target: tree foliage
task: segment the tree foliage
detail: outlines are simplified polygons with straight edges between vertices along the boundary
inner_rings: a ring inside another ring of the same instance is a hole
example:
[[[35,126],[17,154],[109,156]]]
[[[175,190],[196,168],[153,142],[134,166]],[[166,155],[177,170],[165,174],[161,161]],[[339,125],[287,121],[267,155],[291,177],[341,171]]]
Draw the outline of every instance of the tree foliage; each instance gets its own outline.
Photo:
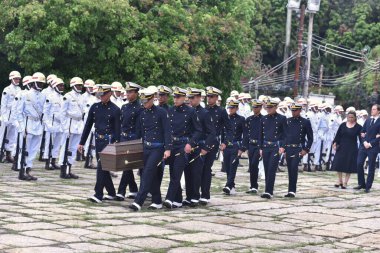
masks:
[[[111,0],[68,0],[30,1],[17,0],[15,1],[4,1],[0,4],[6,15],[0,22],[0,57],[6,61],[9,70],[9,63],[26,74],[30,74],[36,71],[58,74],[67,80],[74,76],[93,79],[97,82],[111,82],[115,80],[137,82],[144,86],[164,84],[169,86],[196,83],[204,86],[213,85],[221,88],[227,92],[238,87],[242,71],[241,61],[251,50],[254,44],[254,33],[250,24],[256,13],[254,0],[209,1],[175,0],[156,1],[150,0],[139,1]]]

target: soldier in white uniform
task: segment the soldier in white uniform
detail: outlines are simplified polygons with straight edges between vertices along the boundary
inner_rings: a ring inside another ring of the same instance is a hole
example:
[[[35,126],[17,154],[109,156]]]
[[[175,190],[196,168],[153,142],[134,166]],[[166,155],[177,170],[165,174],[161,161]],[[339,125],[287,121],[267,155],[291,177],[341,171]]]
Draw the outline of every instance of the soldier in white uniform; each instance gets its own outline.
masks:
[[[12,71],[9,75],[9,79],[12,83],[4,89],[2,94],[1,101],[1,117],[0,138],[0,142],[1,152],[5,151],[6,155],[6,161],[11,163],[15,162],[12,156],[16,153],[15,152],[17,140],[17,131],[13,122],[9,119],[11,118],[12,106],[16,96],[21,90],[19,86],[21,79],[21,74],[17,71]],[[3,158],[3,152],[0,157]]]
[[[318,138],[317,137],[316,149],[314,153],[314,160],[315,170],[322,171],[322,165],[321,163],[322,159],[321,154],[322,156],[323,151],[325,151],[327,146],[327,142],[330,142],[327,138],[327,134],[329,130],[328,126],[328,122],[329,112],[324,109],[328,106],[326,103],[323,103],[319,109],[321,109],[321,111],[319,114],[319,118],[317,134]]]
[[[88,115],[89,110],[92,105],[100,101],[95,95],[95,91],[96,87],[94,80],[89,79],[84,82],[84,86],[86,90],[84,94],[82,94],[82,100],[84,111],[84,122],[86,122]],[[87,140],[84,146],[84,152],[83,152],[86,157],[85,168],[94,169],[96,169],[96,164],[94,164],[94,160],[86,156],[90,155],[93,157],[96,157],[95,146],[95,139],[94,135],[95,131],[95,128],[93,127],[90,132],[90,136]],[[92,147],[90,151],[90,142]]]
[[[25,180],[37,180],[37,178],[31,175],[30,172],[33,167],[33,161],[37,153],[41,143],[43,130],[42,120],[43,108],[45,101],[45,96],[41,92],[46,81],[45,77],[42,73],[38,72],[32,75],[31,89],[25,92],[21,101],[20,106],[20,110],[22,113],[22,119],[19,115],[18,121],[21,122],[25,120],[25,125],[26,143],[25,145],[26,153],[24,153],[25,169],[26,175],[23,174],[25,172],[21,169],[22,175],[18,179]]]
[[[43,112],[44,115],[43,120],[46,132],[46,137],[48,148],[44,154],[46,159],[51,159],[49,166],[44,168],[47,169],[53,170],[61,168],[57,165],[57,160],[62,143],[63,139],[63,126],[62,124],[63,120],[62,116],[63,100],[64,83],[62,79],[56,77],[52,82],[52,87],[54,91],[47,94]],[[49,151],[50,146],[52,147],[50,152]],[[51,153],[51,158],[48,154]]]
[[[45,88],[41,91],[41,95],[42,93],[46,98],[47,96],[47,95],[54,92],[54,88],[52,87],[53,85],[53,81],[58,77],[54,74],[50,74],[46,79],[48,85],[49,86]]]
[[[40,144],[45,146],[43,148],[43,153],[42,157],[44,160],[48,159],[49,151],[49,145],[50,141],[51,133],[47,130],[48,128],[44,122],[43,126],[44,130],[43,135],[44,143]],[[50,74],[47,78],[46,80],[48,85],[48,87],[47,87],[41,91],[41,95],[42,93],[46,98],[50,95],[56,93],[53,87],[53,83],[57,76],[53,74]]]
[[[122,95],[123,89],[123,85],[119,82],[113,82],[111,85],[112,96],[111,97],[111,102],[112,102],[120,108],[121,108],[123,104],[125,104],[121,95]]]
[[[70,82],[71,91],[64,95],[63,100],[62,116],[63,120],[63,130],[64,134],[63,143],[60,153],[60,159],[61,172],[60,177],[65,179],[69,179],[71,178],[76,179],[79,177],[71,172],[71,168],[74,164],[76,151],[80,140],[84,125],[83,118],[84,111],[81,94],[83,84],[83,80],[78,77],[73,77]]]
[[[18,143],[16,143],[17,147],[16,148],[16,152],[14,160],[15,160],[12,166],[12,170],[17,171],[20,169],[20,153],[22,145],[22,140],[24,136],[25,130],[25,123],[21,108],[22,104],[22,99],[23,101],[26,91],[27,91],[31,89],[32,76],[25,76],[22,81],[22,84],[25,90],[21,90],[16,96],[14,101],[12,105],[11,121],[14,122],[15,127],[17,132],[17,137]]]
[[[318,107],[318,103],[314,102],[310,102],[309,106],[309,110],[306,114],[306,118],[310,120],[314,138],[313,137],[313,142],[310,151],[314,156],[314,162],[315,160],[315,153],[318,152],[320,153],[320,149],[318,149],[318,147],[320,148],[320,141],[318,135],[319,118]],[[303,162],[304,166],[303,170],[308,172],[308,162],[310,158],[308,153],[303,158]]]

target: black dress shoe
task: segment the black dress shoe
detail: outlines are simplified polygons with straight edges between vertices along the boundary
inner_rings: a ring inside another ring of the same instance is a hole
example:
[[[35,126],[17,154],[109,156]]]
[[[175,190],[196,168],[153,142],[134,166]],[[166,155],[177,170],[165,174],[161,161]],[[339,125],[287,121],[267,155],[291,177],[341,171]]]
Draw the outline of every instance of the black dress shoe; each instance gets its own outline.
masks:
[[[284,196],[284,197],[289,198],[295,198],[295,194],[290,192],[289,193]]]
[[[271,194],[267,193],[263,193],[261,196],[261,198],[271,199],[272,198]]]
[[[363,186],[359,186],[361,185],[355,187],[352,189],[359,190],[366,188]]]
[[[370,191],[370,189],[365,189],[365,193],[369,193]]]
[[[182,203],[183,206],[190,206],[191,204],[191,202],[186,200],[185,199]]]
[[[346,186],[345,186],[342,184],[340,185],[341,189],[346,189],[348,187]]]
[[[337,188],[341,187],[343,184],[335,184],[334,186]]]

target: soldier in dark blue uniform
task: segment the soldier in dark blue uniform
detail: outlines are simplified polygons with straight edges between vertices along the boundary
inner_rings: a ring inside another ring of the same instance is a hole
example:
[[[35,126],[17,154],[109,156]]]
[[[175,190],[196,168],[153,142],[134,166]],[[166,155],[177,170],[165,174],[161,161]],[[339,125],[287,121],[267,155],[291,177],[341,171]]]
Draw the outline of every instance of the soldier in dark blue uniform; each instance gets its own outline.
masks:
[[[259,138],[262,115],[261,113],[263,102],[255,99],[252,103],[253,112],[254,114],[246,119],[244,134],[244,147],[248,148],[249,165],[250,179],[250,189],[245,193],[251,193],[256,194],[258,191],[258,177],[259,169],[258,167],[260,159],[260,150],[258,142]]]
[[[159,106],[163,108],[168,112],[170,107],[168,104],[169,97],[172,92],[172,90],[168,87],[164,85],[160,85],[157,87],[158,91],[158,96]]]
[[[223,192],[228,195],[236,193],[235,186],[235,180],[237,168],[239,163],[239,159],[241,155],[245,150],[245,148],[243,145],[242,140],[245,123],[245,118],[237,114],[238,109],[240,101],[235,99],[233,99],[228,102],[227,106],[229,110],[229,115],[233,133],[233,139],[229,142],[224,150],[224,162],[226,170],[227,178],[227,182],[224,188],[223,187]]]
[[[183,202],[183,206],[189,206],[194,207],[198,205],[200,197],[200,189],[202,177],[202,172],[204,164],[204,156],[214,148],[216,139],[215,126],[211,116],[205,108],[200,105],[201,100],[201,96],[202,90],[194,88],[188,88],[187,97],[189,98],[191,106],[196,110],[199,119],[201,123],[202,129],[202,134],[199,141],[197,147],[194,152],[189,155],[189,163],[186,167],[184,172],[185,176],[186,192],[186,198]]]
[[[111,200],[115,198],[116,194],[110,173],[110,172],[102,170],[101,162],[99,160],[99,153],[110,143],[118,142],[120,139],[120,108],[109,100],[112,94],[111,89],[111,85],[98,85],[97,97],[100,97],[101,101],[92,105],[88,113],[88,117],[82,134],[78,149],[81,154],[83,151],[83,145],[85,144],[92,127],[94,124],[95,130],[95,141],[96,157],[98,161],[96,178],[95,193],[89,200],[96,203],[102,203],[103,198]],[[103,192],[104,186],[109,194],[107,196],[103,196]]]
[[[296,188],[298,176],[298,166],[303,156],[307,154],[309,151],[313,142],[313,134],[310,121],[300,116],[302,109],[302,104],[292,104],[290,108],[292,112],[292,117],[287,119],[287,123],[285,143],[286,160],[287,164],[289,181],[288,192],[285,196],[286,197],[294,198],[296,193]]]
[[[152,203],[150,206],[151,209],[158,209],[162,208],[162,202],[160,188],[160,183],[157,166],[168,158],[170,157],[172,147],[171,136],[171,126],[168,114],[163,108],[154,105],[154,97],[158,90],[154,85],[140,91],[140,99],[144,109],[140,114],[139,118],[136,123],[136,133],[138,138],[142,138],[144,147],[143,150],[144,167],[142,171],[141,178],[140,188],[134,202],[128,207],[135,211],[140,210],[146,198],[148,193],[152,193]]]
[[[278,103],[276,100],[269,99],[265,104],[268,114],[262,118],[259,139],[260,152],[263,159],[265,175],[265,192],[260,196],[263,198],[272,199],[273,194],[275,179],[280,157],[283,152],[284,154],[284,144],[286,124],[286,117],[276,112]]]
[[[129,102],[121,107],[121,141],[129,141],[138,139],[136,132],[136,122],[143,108],[138,98],[138,91],[143,88],[139,85],[131,82],[127,82],[126,85],[127,98]],[[138,191],[138,187],[135,181],[133,170],[127,170],[123,172],[120,182],[117,195],[116,193],[116,200],[121,201],[125,199],[127,185],[129,185],[129,191],[128,198],[132,199],[136,196]]]
[[[170,108],[171,108],[168,103],[170,94],[172,93],[172,90],[168,87],[164,85],[159,85],[158,87],[157,85],[158,93],[158,100],[159,104],[158,106],[164,109],[165,109],[168,113]],[[164,162],[160,164],[158,170],[159,168],[159,173],[160,185],[161,183],[163,178],[165,166],[165,164]]]
[[[195,109],[184,104],[184,101],[186,97],[186,90],[175,86],[173,89],[174,102],[174,106],[169,109],[169,116],[172,126],[172,132],[173,148],[171,151],[171,156],[167,162],[170,168],[170,180],[166,199],[163,204],[168,208],[182,207],[182,191],[180,182],[183,171],[188,162],[188,158],[193,149],[197,146],[198,141],[202,133],[202,127],[196,112]]]
[[[209,202],[210,198],[210,191],[212,175],[212,167],[214,163],[219,147],[222,152],[226,147],[227,143],[232,142],[232,126],[228,116],[227,111],[223,108],[217,105],[218,98],[222,93],[222,91],[214,87],[210,86],[206,88],[207,100],[208,104],[206,108],[211,116],[216,130],[216,139],[213,148],[206,155],[204,160],[204,164],[202,177],[201,190],[201,197],[199,200],[200,204],[205,205]]]

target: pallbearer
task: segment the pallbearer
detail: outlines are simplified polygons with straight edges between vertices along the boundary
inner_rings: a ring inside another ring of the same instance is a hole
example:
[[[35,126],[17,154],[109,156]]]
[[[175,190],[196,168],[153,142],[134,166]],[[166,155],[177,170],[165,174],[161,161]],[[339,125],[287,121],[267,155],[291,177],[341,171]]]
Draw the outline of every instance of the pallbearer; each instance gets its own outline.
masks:
[[[206,205],[210,200],[210,191],[212,175],[212,167],[214,163],[219,148],[222,152],[226,147],[226,145],[232,141],[233,134],[232,133],[232,125],[229,119],[226,109],[217,105],[218,98],[222,93],[222,91],[214,87],[210,86],[206,88],[207,100],[207,109],[212,118],[216,133],[216,139],[212,149],[206,154],[204,164],[202,175],[201,192],[200,204]]]
[[[83,132],[79,143],[78,150],[81,154],[83,151],[83,147],[90,133],[93,126],[95,127],[95,139],[96,159],[98,160],[95,189],[95,194],[89,200],[95,203],[101,203],[103,199],[104,199],[103,189],[106,188],[108,194],[105,198],[108,199],[115,199],[116,194],[112,179],[109,171],[103,171],[99,157],[99,153],[110,143],[118,142],[120,139],[120,110],[117,105],[113,104],[110,100],[111,94],[111,85],[101,84],[96,87],[98,87],[96,95],[101,98],[101,102],[96,103],[91,106]]]
[[[169,97],[172,92],[172,90],[168,87],[164,85],[160,85],[157,87],[158,91],[159,106],[163,108],[167,111],[169,111],[170,106],[168,104]]]
[[[136,122],[139,117],[140,113],[142,112],[143,108],[138,97],[138,91],[143,88],[139,85],[131,82],[127,82],[126,85],[127,96],[129,103],[123,105],[121,109],[121,141],[129,141],[138,139],[136,131]],[[138,191],[138,187],[135,181],[134,174],[132,170],[128,170],[123,172],[116,197],[117,201],[122,201],[125,199],[126,191],[126,187],[129,186],[129,191],[128,198],[134,199]]]
[[[143,151],[144,167],[142,171],[140,188],[134,202],[128,207],[135,211],[140,210],[146,199],[148,193],[152,193],[152,203],[150,206],[151,209],[158,209],[162,208],[162,202],[160,188],[160,180],[159,180],[157,167],[168,158],[170,157],[172,148],[171,135],[171,127],[167,112],[162,108],[154,105],[154,97],[158,90],[153,86],[149,86],[149,87],[140,91],[140,99],[144,109],[141,113],[136,123],[136,133],[138,138],[142,138],[143,142]]]
[[[202,127],[202,134],[198,143],[197,147],[194,152],[189,155],[189,163],[186,167],[184,173],[185,177],[186,189],[186,198],[183,202],[183,205],[188,206],[194,207],[198,205],[201,196],[200,191],[204,161],[205,156],[209,152],[214,148],[216,140],[215,127],[213,120],[209,112],[204,108],[200,105],[201,99],[201,94],[202,90],[194,88],[188,88],[187,92],[187,96],[189,99],[191,105],[196,111]]]
[[[239,163],[239,159],[241,155],[245,150],[242,141],[243,133],[245,122],[245,118],[237,114],[239,106],[239,100],[233,99],[228,103],[229,114],[230,120],[232,127],[233,137],[231,141],[227,143],[227,145],[224,151],[224,163],[226,170],[227,178],[227,182],[223,188],[223,192],[228,195],[236,193],[235,184],[235,180],[237,168]]]
[[[298,166],[303,156],[305,156],[309,151],[313,142],[313,132],[310,121],[302,117],[301,118],[302,104],[291,104],[290,108],[292,112],[292,117],[287,119],[287,123],[285,143],[286,160],[287,164],[289,181],[288,192],[289,193],[284,196],[292,198],[295,197],[296,192],[296,188],[298,176]]]
[[[172,132],[173,148],[171,151],[171,156],[167,162],[170,168],[170,181],[166,198],[163,205],[168,208],[176,208],[182,206],[182,191],[180,183],[181,177],[185,167],[189,161],[188,159],[191,152],[196,146],[201,135],[202,129],[200,122],[196,113],[195,109],[184,104],[186,96],[186,90],[175,86],[173,89],[174,102],[174,106],[169,109],[169,117],[172,127]]]
[[[281,154],[284,153],[284,144],[286,124],[286,117],[277,113],[276,111],[277,109],[278,101],[273,99],[269,99],[265,104],[266,108],[268,114],[264,116],[261,122],[261,126],[259,138],[259,143],[261,150],[260,152],[263,158],[266,185],[265,186],[265,192],[260,196],[263,198],[271,199],[273,195],[274,184],[279,161]]]
[[[244,146],[248,148],[249,164],[250,180],[250,189],[246,192],[256,194],[258,191],[258,185],[259,163],[260,157],[259,138],[261,123],[262,116],[261,112],[263,103],[264,102],[257,100],[252,101],[253,115],[247,118],[246,121],[244,133]]]

